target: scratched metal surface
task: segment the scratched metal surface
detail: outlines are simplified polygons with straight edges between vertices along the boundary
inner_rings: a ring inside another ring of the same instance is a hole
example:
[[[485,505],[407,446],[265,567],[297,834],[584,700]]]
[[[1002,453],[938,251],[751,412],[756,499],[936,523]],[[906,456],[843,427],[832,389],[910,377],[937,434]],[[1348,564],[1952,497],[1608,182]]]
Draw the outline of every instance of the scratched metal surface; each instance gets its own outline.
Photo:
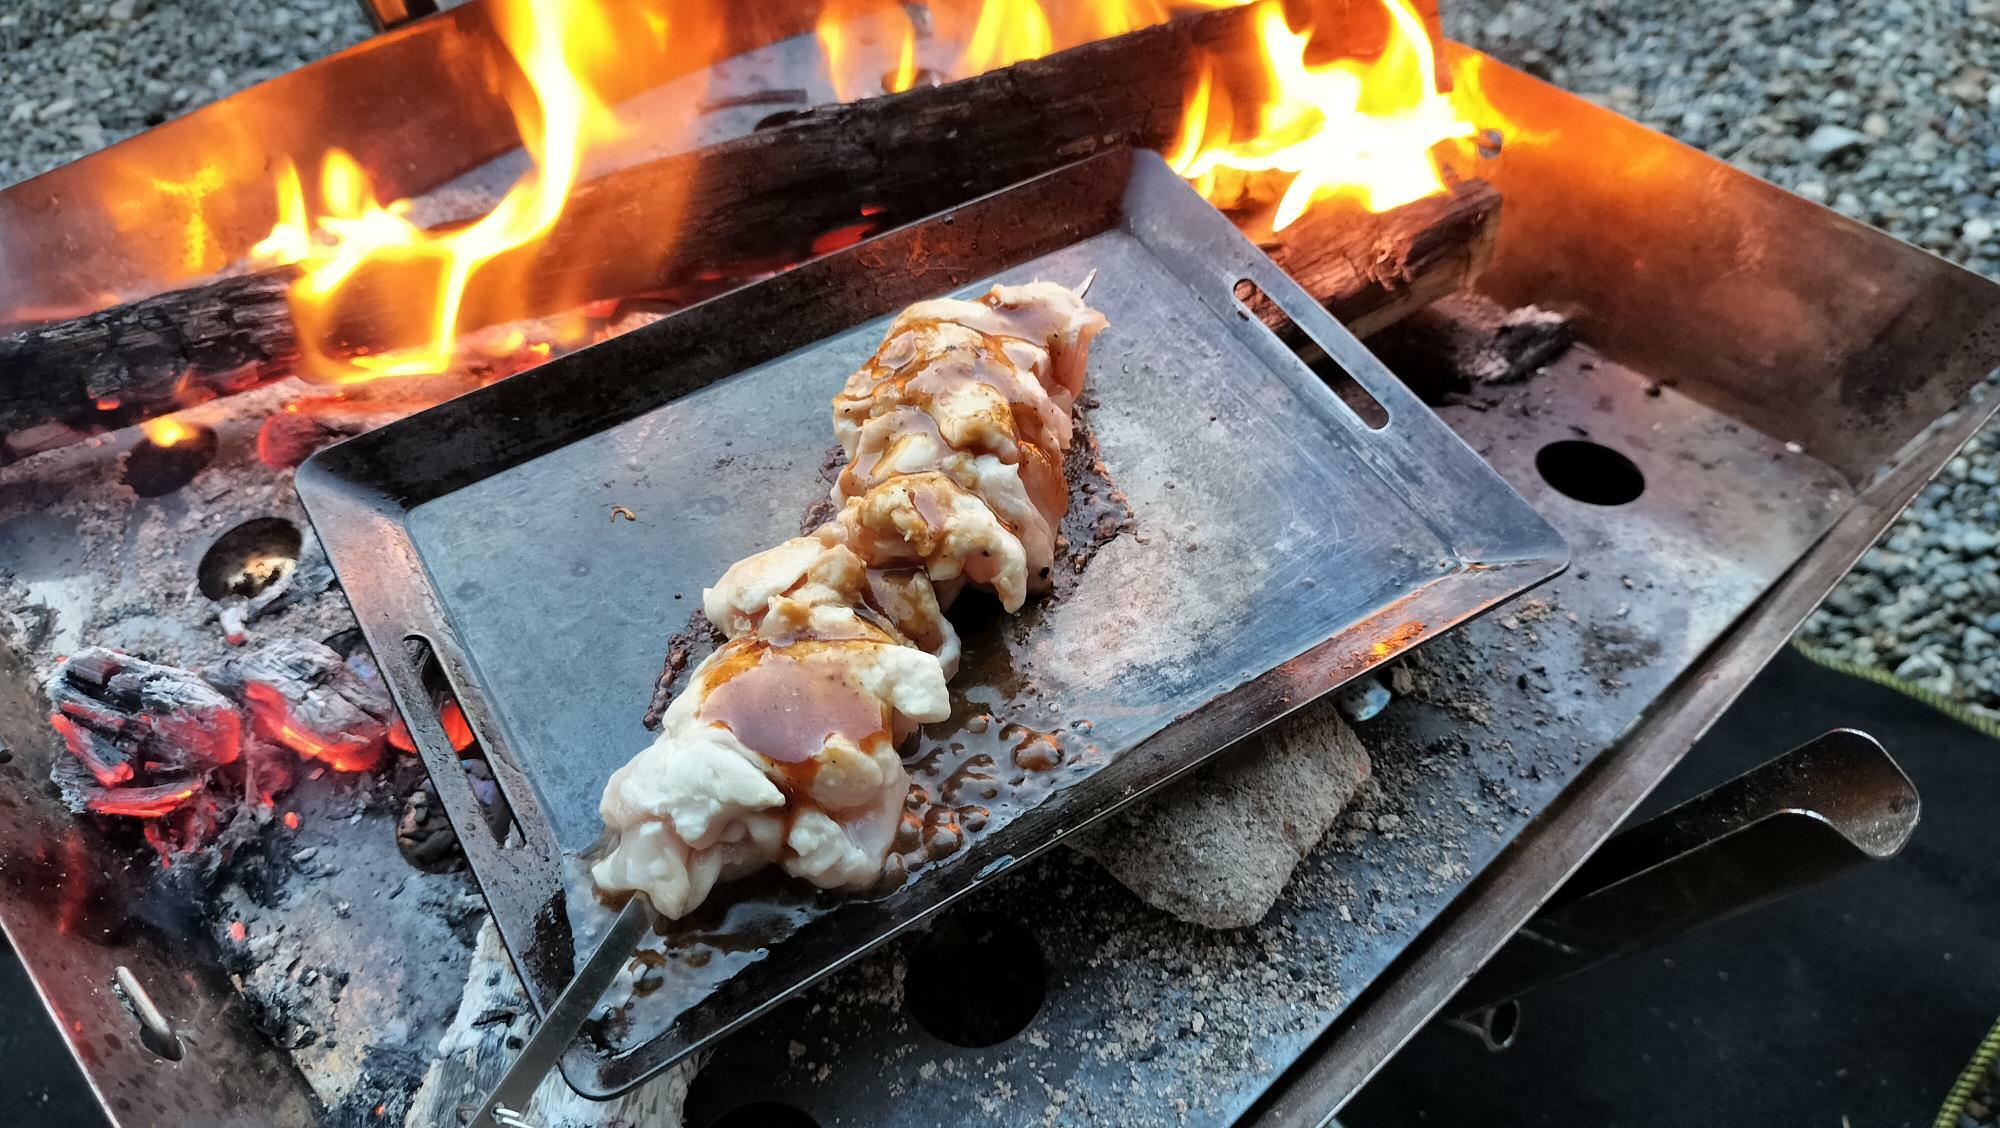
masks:
[[[991,802],[992,818],[952,857],[916,870],[902,887],[872,899],[812,895],[794,883],[723,890],[660,943],[666,963],[665,986],[628,1004],[597,1033],[610,1055],[576,1053],[564,1071],[581,1089],[608,1092],[634,1084],[1064,835],[1375,664],[1560,571],[1567,552],[1557,534],[1456,437],[1153,155],[1102,158],[783,276],[538,371],[375,432],[317,459],[300,475],[300,489],[378,655],[424,635],[439,655],[519,812],[524,846],[468,841],[470,856],[518,959],[544,1000],[608,916],[580,883],[576,857],[599,837],[596,800],[605,778],[651,738],[638,724],[668,634],[681,628],[703,587],[732,561],[793,534],[801,510],[826,488],[816,471],[829,442],[828,398],[874,347],[886,314],[930,293],[983,291],[994,280],[1076,280],[1097,269],[1090,300],[1108,314],[1090,365],[1091,415],[1108,469],[1130,498],[1140,532],[1104,546],[1067,599],[969,625],[952,720],[927,728],[914,759],[932,790],[969,757],[987,753],[1002,771],[1025,778]],[[1249,277],[1292,313],[1387,408],[1385,429],[1371,432],[1259,322],[1242,311],[1233,290]],[[1064,733],[1064,764],[1048,774],[1010,772],[995,726],[976,734],[963,722],[989,713],[1001,722]],[[714,327],[758,325],[766,339],[734,354],[716,356]],[[481,450],[453,425],[509,420],[492,449]],[[622,373],[680,369],[655,394],[617,383]],[[630,394],[616,409],[565,415],[559,404]],[[880,280],[893,263],[921,264],[900,291]],[[384,662],[399,694],[418,684],[406,663]],[[427,758],[449,754],[419,732]]]

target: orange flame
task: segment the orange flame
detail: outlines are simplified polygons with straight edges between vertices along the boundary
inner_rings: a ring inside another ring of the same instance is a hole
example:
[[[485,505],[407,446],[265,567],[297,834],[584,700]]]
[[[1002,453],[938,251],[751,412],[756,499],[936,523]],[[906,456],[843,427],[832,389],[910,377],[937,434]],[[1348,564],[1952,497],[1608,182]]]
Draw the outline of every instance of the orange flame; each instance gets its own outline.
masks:
[[[196,435],[194,430],[178,420],[171,417],[163,417],[144,421],[141,425],[143,433],[150,442],[159,447],[171,447]]]
[[[1286,178],[1271,225],[1274,231],[1290,226],[1314,201],[1351,196],[1371,212],[1381,212],[1447,189],[1433,152],[1443,142],[1473,137],[1474,129],[1439,90],[1433,45],[1423,21],[1406,0],[1380,0],[1388,14],[1389,36],[1379,56],[1372,60],[1342,59],[1319,65],[1305,61],[1309,32],[1295,33],[1287,25],[1281,3],[1263,2],[1256,15],[1269,85],[1253,135],[1233,140],[1234,123],[1216,112],[1213,77],[1205,71],[1188,101],[1179,140],[1169,157],[1174,169],[1214,200],[1221,171]]]
[[[932,0],[926,7],[943,41],[958,45],[953,56],[933,65],[940,78],[956,80],[1166,21],[1178,12],[1245,6],[1250,0],[1048,0]],[[893,0],[824,0],[815,29],[837,97],[845,101],[908,89],[917,78],[917,32],[904,5]]]
[[[817,18],[815,29],[837,97],[846,102],[880,93],[894,93],[909,89],[916,81],[916,32],[907,10],[895,0],[827,0]]]
[[[311,219],[299,173],[287,162],[278,173],[278,223],[254,251],[261,261],[302,267],[288,294],[308,371],[323,380],[342,382],[443,371],[454,357],[466,285],[481,267],[498,256],[538,241],[554,224],[576,180],[585,144],[620,132],[615,119],[582,79],[585,57],[616,51],[618,39],[593,5],[508,0],[495,14],[500,33],[526,80],[527,94],[512,93],[509,100],[534,170],[517,181],[491,212],[471,224],[443,233],[427,231],[411,221],[409,201],[379,202],[363,168],[347,153],[334,149],[322,161],[318,186],[321,212]],[[398,293],[397,305],[426,311],[422,322],[407,335],[415,337],[368,356],[334,353],[344,298],[366,288],[355,284],[365,272]]]
[[[1037,0],[985,0],[956,69],[960,75],[976,74],[1026,60],[1040,58],[1054,50],[1054,36],[1047,16]]]

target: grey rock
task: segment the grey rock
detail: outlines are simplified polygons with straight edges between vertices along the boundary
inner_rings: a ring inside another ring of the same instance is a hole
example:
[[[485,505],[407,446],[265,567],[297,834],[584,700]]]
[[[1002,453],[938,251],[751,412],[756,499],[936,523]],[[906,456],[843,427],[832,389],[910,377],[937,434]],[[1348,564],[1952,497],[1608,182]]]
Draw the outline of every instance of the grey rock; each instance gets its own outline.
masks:
[[[1368,776],[1368,754],[1329,701],[1322,699],[1262,735],[1226,752],[1159,795],[1143,801],[1072,841],[1073,847],[1094,858],[1144,901],[1185,921],[1212,928],[1246,928],[1265,917],[1296,865],[1321,839]]]
[[[1868,145],[1870,138],[1865,133],[1842,126],[1823,124],[1817,128],[1807,138],[1805,144],[1807,150],[1817,162],[1824,163],[1861,151]]]
[[[318,0],[273,0],[245,7],[218,0],[180,0],[160,6],[149,0],[76,3],[72,0],[9,0],[0,6],[0,112],[8,123],[7,144],[0,147],[0,185],[10,184],[58,166],[192,108],[358,42],[369,32],[359,5]]]
[[[1358,678],[1336,691],[1333,696],[1339,710],[1348,720],[1358,723],[1370,720],[1381,713],[1391,701],[1392,694],[1374,674],[1368,674]]]

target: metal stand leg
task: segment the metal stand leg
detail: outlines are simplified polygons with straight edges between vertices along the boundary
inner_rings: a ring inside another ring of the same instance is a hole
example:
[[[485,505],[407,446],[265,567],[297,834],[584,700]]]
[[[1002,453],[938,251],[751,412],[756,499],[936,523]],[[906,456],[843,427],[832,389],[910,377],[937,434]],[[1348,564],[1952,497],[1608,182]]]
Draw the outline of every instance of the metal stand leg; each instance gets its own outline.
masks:
[[[1864,863],[1892,858],[1904,847],[1918,822],[1921,802],[1911,781],[1872,737],[1853,730],[1834,730],[1679,806],[1614,835],[1455,997],[1445,1014],[1475,1016],[1520,995],[1807,887]]]

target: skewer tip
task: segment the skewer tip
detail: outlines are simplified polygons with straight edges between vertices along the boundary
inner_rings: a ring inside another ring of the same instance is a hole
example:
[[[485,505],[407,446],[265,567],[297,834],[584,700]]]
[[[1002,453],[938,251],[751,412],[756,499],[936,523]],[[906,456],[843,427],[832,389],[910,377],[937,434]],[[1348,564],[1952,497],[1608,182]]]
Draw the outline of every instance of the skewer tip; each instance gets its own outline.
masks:
[[[1074,288],[1074,292],[1078,298],[1084,297],[1093,284],[1099,273],[1098,268],[1093,268],[1078,286]]]

